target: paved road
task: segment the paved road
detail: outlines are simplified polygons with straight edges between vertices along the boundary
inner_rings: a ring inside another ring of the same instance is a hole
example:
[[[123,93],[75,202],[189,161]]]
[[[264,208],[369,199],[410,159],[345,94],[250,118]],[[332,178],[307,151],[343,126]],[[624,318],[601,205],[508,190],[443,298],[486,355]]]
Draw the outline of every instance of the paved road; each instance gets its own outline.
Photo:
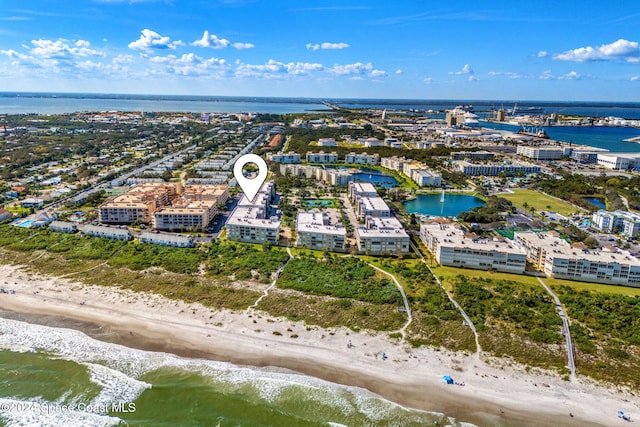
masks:
[[[556,309],[563,322],[563,334],[565,337],[568,359],[568,366],[571,372],[571,376],[575,376],[575,363],[574,356],[575,352],[572,341],[570,333],[570,324],[568,318],[565,313],[564,309],[559,299],[555,293],[544,283],[542,279],[538,277],[537,279],[551,297],[553,298]]]

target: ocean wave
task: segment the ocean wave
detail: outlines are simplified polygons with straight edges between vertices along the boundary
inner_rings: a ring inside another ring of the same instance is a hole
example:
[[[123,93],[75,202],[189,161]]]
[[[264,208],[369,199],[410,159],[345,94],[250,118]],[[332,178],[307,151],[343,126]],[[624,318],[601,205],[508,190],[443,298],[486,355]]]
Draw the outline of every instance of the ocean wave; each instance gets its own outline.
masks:
[[[151,386],[140,378],[161,369],[168,369],[195,374],[230,393],[240,393],[249,396],[249,400],[277,405],[293,415],[304,415],[305,410],[313,411],[321,407],[332,414],[327,417],[335,422],[339,419],[360,419],[363,425],[385,421],[390,425],[417,425],[424,420],[435,420],[456,425],[455,420],[446,417],[441,413],[413,410],[384,399],[362,388],[346,386],[276,368],[259,368],[239,366],[224,362],[183,358],[171,354],[132,349],[121,345],[99,341],[75,330],[36,325],[18,321],[1,319],[0,324],[0,349],[39,352],[73,361],[88,367],[91,381],[101,387],[101,392],[90,402],[95,405],[108,405],[115,402],[132,402]],[[94,422],[116,422],[113,418],[104,419],[97,417]]]
[[[0,397],[0,419],[6,427],[29,427],[33,426],[44,427],[108,427],[117,426],[122,424],[122,420],[116,417],[100,414],[81,406],[80,408],[85,410],[73,409],[67,406],[45,401],[40,399],[30,400],[23,400]]]

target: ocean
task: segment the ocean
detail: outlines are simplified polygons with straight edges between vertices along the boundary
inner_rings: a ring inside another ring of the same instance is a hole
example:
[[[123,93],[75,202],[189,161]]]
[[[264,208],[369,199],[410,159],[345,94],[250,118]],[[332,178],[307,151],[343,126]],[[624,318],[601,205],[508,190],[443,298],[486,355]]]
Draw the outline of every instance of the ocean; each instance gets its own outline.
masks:
[[[360,388],[344,386],[285,370],[273,368],[258,368],[208,360],[183,358],[171,354],[133,349],[109,342],[108,332],[95,327],[91,332],[104,340],[97,340],[78,330],[34,324],[5,318],[0,320],[0,426],[116,426],[120,425],[153,426],[363,426],[379,425],[404,426],[447,425],[460,425],[442,414],[407,409]]]

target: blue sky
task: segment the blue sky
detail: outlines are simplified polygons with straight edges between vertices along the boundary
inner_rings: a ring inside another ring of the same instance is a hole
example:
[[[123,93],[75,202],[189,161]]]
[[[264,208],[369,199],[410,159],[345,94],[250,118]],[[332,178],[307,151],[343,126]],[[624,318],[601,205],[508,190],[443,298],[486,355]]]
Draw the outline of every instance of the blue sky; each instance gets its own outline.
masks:
[[[307,0],[32,0],[28,2],[5,1],[0,4],[0,91],[96,92],[109,93],[376,98],[640,101],[640,2],[636,0],[596,1],[440,1],[416,0],[321,1]]]

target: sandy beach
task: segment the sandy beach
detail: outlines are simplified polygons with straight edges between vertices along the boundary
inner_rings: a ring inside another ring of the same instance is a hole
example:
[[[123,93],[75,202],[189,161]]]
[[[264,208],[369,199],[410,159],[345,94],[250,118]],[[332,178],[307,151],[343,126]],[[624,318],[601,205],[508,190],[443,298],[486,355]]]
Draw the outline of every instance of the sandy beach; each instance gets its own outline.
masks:
[[[249,309],[242,312],[214,311],[198,304],[188,304],[151,294],[142,294],[116,288],[85,285],[71,280],[37,275],[19,266],[0,265],[0,286],[16,294],[0,294],[0,308],[30,315],[48,315],[87,322],[108,328],[118,343],[135,348],[173,353],[180,356],[212,359],[245,365],[281,367],[338,383],[365,388],[406,407],[447,413],[458,420],[481,425],[613,426],[627,424],[615,415],[619,409],[634,416],[640,413],[640,399],[598,386],[583,377],[568,382],[555,375],[535,370],[530,373],[505,361],[487,363],[474,355],[466,355],[428,348],[415,349],[384,334],[354,332],[344,328],[325,329],[271,317],[265,313]],[[443,384],[442,375],[451,375],[461,386]],[[382,351],[389,357],[385,361],[381,356]]]

